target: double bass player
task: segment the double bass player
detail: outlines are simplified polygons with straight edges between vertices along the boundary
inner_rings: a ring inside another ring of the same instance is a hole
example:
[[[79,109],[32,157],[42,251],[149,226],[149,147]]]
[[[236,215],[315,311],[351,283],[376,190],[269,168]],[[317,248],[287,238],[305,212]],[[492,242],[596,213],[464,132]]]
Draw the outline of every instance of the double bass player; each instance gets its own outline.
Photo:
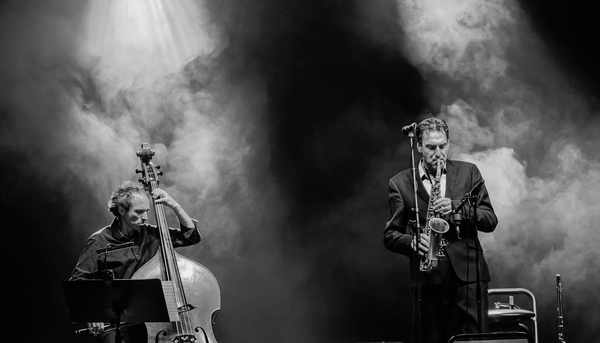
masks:
[[[149,195],[142,184],[136,182],[126,181],[113,192],[108,203],[108,209],[115,216],[111,224],[94,233],[89,237],[69,280],[101,279],[103,271],[110,271],[115,279],[131,279],[134,274],[157,254],[160,246],[159,236],[156,226],[147,223],[150,206],[151,197],[155,204],[161,204],[171,209],[178,218],[180,225],[179,229],[170,229],[169,233],[174,247],[188,246],[199,243],[201,238],[195,222],[175,200],[164,190],[156,188]],[[148,342],[145,325],[143,323],[121,328],[122,343],[137,343]],[[115,342],[115,331],[104,332],[104,323],[88,323],[88,331],[97,337],[97,342],[110,343]],[[129,246],[113,250],[107,253],[100,251],[110,246],[117,247],[124,244]]]

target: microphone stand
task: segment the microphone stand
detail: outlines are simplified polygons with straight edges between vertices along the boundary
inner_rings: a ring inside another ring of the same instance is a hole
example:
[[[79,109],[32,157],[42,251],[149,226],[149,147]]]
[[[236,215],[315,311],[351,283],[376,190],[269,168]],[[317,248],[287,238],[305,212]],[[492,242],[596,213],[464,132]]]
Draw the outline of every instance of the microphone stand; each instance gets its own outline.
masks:
[[[467,201],[473,209],[473,218],[466,218],[469,225],[467,228],[467,239],[470,239],[471,231],[471,226],[472,224],[470,219],[474,219],[474,226],[476,250],[475,256],[476,270],[476,296],[477,310],[478,332],[483,333],[482,313],[481,304],[481,287],[479,263],[479,253],[477,250],[478,237],[477,220],[477,198],[481,190],[479,189],[484,183],[483,179],[474,186],[472,190],[467,193],[460,203],[452,213],[453,218],[460,218],[457,227],[457,235],[459,235],[458,225],[462,219],[459,212]],[[469,256],[469,244],[467,244],[467,256]]]
[[[101,276],[103,281],[114,281],[114,271],[107,268],[107,259],[108,253],[112,251],[129,247],[133,246],[134,242],[128,242],[123,244],[107,244],[106,248],[97,249],[97,254],[102,252],[105,254],[104,259],[104,269],[100,271]],[[121,314],[121,310],[117,310],[115,313],[115,343],[122,343],[122,337],[120,325],[121,320],[120,318]]]
[[[109,281],[114,280],[114,271],[107,268],[107,259],[108,253],[112,251],[129,247],[135,244],[132,242],[128,242],[121,244],[107,244],[107,246],[96,250],[97,254],[104,253],[104,269],[98,272],[99,274],[104,281]]]
[[[416,173],[417,170],[415,162],[414,141],[415,136],[414,129],[405,132],[408,136],[410,141],[411,159],[411,172],[413,180],[413,188],[415,208],[415,226],[416,230],[413,232],[413,236],[416,237],[415,243],[415,250],[413,250],[413,277],[416,282],[415,289],[415,296],[417,317],[418,329],[418,342],[420,342],[422,338],[421,301],[422,303],[422,289],[421,278],[418,271],[420,259],[419,252],[420,240],[421,240],[420,236],[421,228],[420,230],[419,210],[417,194],[418,188]],[[412,329],[414,331],[414,325]]]

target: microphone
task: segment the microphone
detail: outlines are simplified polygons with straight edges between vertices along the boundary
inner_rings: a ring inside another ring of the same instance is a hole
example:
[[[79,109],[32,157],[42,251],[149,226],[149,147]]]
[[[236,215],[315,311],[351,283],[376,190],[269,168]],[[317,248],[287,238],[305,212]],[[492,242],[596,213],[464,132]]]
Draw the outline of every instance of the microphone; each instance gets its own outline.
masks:
[[[112,251],[129,247],[134,245],[134,242],[130,242],[132,241],[121,244],[110,244],[110,243],[105,247],[96,250],[96,251],[98,254],[103,253],[107,253]]]
[[[451,221],[455,226],[456,234],[458,239],[461,239],[460,234],[460,225],[462,221],[462,214],[460,213],[455,213],[451,215]]]
[[[121,244],[109,244],[105,247],[97,250],[97,254],[104,253],[104,269],[98,272],[104,281],[109,281],[114,280],[114,271],[107,268],[107,259],[108,253],[112,251],[129,247],[134,245],[132,241]]]
[[[470,198],[475,197],[478,195],[481,188],[485,182],[485,180],[481,179],[465,196],[460,203],[455,209],[451,211],[451,215],[453,215],[457,214],[461,210],[463,206]]]
[[[482,187],[485,182],[485,180],[481,179],[472,189],[469,193],[469,195],[474,195],[474,196],[478,195],[479,192],[481,187]]]
[[[471,190],[471,191],[467,193],[465,197],[460,204],[455,210],[451,211],[451,221],[455,226],[456,233],[458,240],[462,239],[461,237],[460,226],[463,219],[460,210],[465,203],[470,198],[477,197],[479,193],[481,188],[485,182],[482,178]]]
[[[402,129],[402,133],[405,135],[409,135],[410,132],[414,131],[415,127],[416,127],[416,123],[412,123],[412,124],[405,126]]]

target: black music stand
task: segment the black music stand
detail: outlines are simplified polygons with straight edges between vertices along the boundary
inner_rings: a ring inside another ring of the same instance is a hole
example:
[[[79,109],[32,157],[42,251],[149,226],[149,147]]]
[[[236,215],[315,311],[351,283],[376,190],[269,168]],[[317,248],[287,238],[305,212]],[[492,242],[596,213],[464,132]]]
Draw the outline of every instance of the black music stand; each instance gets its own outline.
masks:
[[[142,279],[138,280],[112,280],[108,281],[98,280],[63,281],[62,285],[72,322],[77,323],[110,322],[116,326],[116,343],[121,343],[120,326],[121,322],[139,323],[144,322],[168,322],[177,321],[178,313],[172,283],[164,282],[159,279]]]

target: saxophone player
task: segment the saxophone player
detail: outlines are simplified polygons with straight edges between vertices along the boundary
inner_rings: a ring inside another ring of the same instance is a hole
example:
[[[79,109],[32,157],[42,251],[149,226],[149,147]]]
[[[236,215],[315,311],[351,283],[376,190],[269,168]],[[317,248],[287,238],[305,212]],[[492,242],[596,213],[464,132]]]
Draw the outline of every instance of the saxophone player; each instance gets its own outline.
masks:
[[[498,222],[478,167],[471,163],[446,159],[450,146],[448,127],[444,120],[432,116],[418,123],[414,129],[417,150],[421,157],[414,169],[410,168],[395,175],[389,180],[389,214],[384,233],[384,244],[387,249],[409,257],[413,286],[415,290],[415,303],[418,308],[413,335],[416,331],[424,343],[446,342],[455,334],[485,332],[488,326],[487,316],[488,306],[487,292],[490,275],[476,231],[489,233],[495,230]],[[425,272],[420,270],[419,264],[428,252],[430,235],[422,234],[429,217],[433,215],[448,221],[450,228],[441,235],[447,246],[439,248],[445,256],[439,258],[435,267]],[[474,193],[473,202],[463,202],[464,196],[478,185],[482,185],[478,193]],[[453,222],[449,216],[455,212],[462,214],[462,220]],[[431,188],[436,186],[436,198],[430,200]],[[417,209],[419,220],[419,234],[416,225]],[[438,165],[442,171],[436,181]],[[416,194],[413,180],[416,180]]]

